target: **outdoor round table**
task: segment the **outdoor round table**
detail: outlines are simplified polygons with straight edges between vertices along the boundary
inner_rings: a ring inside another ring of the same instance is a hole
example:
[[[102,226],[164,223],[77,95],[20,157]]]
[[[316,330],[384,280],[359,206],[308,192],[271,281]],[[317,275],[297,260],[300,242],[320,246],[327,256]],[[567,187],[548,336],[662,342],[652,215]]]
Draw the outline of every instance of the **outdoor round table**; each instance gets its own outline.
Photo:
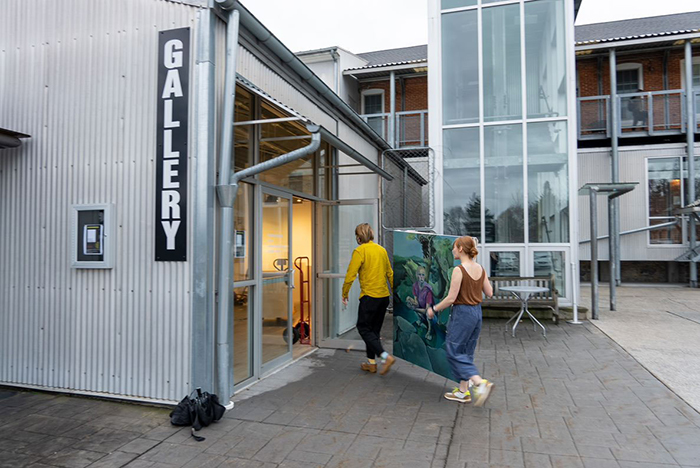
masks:
[[[502,291],[511,292],[519,298],[522,303],[520,311],[510,318],[506,324],[506,332],[508,329],[508,324],[515,319],[512,329],[512,336],[515,337],[515,330],[524,313],[528,315],[535,325],[539,325],[543,331],[543,336],[546,336],[546,329],[529,311],[527,307],[528,301],[532,294],[547,292],[550,290],[544,287],[526,286],[507,286],[499,288]]]

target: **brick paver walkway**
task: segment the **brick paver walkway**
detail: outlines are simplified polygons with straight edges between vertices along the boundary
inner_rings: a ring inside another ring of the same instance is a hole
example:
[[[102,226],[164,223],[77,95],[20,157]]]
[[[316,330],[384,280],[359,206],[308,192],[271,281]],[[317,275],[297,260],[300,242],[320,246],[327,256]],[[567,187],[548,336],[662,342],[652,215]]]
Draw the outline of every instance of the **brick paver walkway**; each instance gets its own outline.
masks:
[[[520,325],[516,339],[503,332],[503,321],[486,321],[477,354],[484,375],[498,385],[487,407],[477,408],[446,401],[440,396],[452,385],[443,378],[400,361],[387,376],[364,374],[359,370],[360,352],[319,350],[236,396],[236,408],[220,422],[200,432],[207,439],[200,443],[189,437],[189,428],[170,427],[165,409],[46,394],[0,390],[0,467],[220,467],[460,467],[625,467],[700,466],[700,416],[644,369],[633,358],[592,325],[549,325],[546,339],[534,331],[527,321]]]

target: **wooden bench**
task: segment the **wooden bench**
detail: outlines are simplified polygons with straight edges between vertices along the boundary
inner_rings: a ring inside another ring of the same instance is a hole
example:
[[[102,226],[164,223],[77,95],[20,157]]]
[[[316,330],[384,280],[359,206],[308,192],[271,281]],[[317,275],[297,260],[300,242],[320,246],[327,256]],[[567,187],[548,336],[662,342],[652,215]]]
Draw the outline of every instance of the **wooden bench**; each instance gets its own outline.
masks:
[[[548,292],[534,294],[528,301],[528,308],[550,308],[552,311],[552,319],[555,324],[559,321],[559,312],[558,297],[555,285],[555,275],[548,277],[490,277],[489,279],[493,287],[494,293],[491,298],[485,298],[482,304],[483,307],[514,307],[520,309],[522,302],[513,293],[499,290],[501,287],[512,286],[535,286],[549,288]]]

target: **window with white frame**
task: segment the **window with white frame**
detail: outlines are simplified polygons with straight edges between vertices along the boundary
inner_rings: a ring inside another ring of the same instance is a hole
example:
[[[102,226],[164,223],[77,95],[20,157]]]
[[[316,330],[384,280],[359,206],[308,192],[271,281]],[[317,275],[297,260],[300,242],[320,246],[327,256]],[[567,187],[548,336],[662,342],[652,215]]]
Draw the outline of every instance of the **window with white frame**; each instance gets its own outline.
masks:
[[[371,89],[362,91],[361,106],[361,110],[366,122],[381,136],[385,138],[386,132],[386,120],[384,115],[384,91],[380,89]]]
[[[681,157],[667,157],[665,158],[647,158],[648,202],[648,225],[652,226],[667,223],[674,220],[673,213],[674,209],[680,208],[684,203],[681,163]],[[683,244],[682,227],[680,223],[675,225],[649,231],[649,243],[653,245],[676,244]]]
[[[693,88],[700,88],[700,56],[694,58],[693,56],[692,65]],[[683,58],[680,62],[680,68],[681,82],[682,88],[685,88],[685,61]]]
[[[644,87],[643,82],[643,68],[641,63],[625,63],[617,65],[617,93],[633,93],[641,91]]]

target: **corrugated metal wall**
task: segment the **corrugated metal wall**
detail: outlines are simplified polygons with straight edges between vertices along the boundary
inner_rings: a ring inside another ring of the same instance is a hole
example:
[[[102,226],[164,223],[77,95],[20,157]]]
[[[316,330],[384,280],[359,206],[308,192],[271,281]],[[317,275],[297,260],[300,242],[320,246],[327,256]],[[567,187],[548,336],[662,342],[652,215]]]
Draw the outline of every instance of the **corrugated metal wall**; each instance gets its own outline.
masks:
[[[4,0],[0,22],[0,126],[32,135],[20,149],[0,151],[0,382],[170,400],[180,399],[188,388],[190,365],[190,264],[154,262],[154,170],[156,113],[157,31],[194,25],[196,7],[159,0]],[[115,203],[117,236],[116,267],[110,270],[83,270],[70,268],[71,228],[71,204]],[[191,57],[196,52],[196,34],[192,34]],[[190,129],[196,127],[190,113]]]
[[[620,181],[625,182],[639,182],[638,186],[631,192],[620,197],[620,231],[627,231],[647,226],[647,180],[645,159],[652,157],[686,156],[686,145],[676,145],[640,146],[620,148]],[[684,246],[648,246],[649,232],[642,232],[621,236],[621,260],[626,261],[652,260],[657,261],[672,261],[686,250]],[[579,186],[592,182],[609,182],[611,178],[610,174],[611,162],[610,149],[599,149],[578,151]],[[590,239],[590,209],[588,196],[578,196],[580,236],[581,240]],[[598,224],[599,236],[608,234],[608,211],[606,197],[598,197]],[[608,260],[608,239],[599,242],[599,260]],[[590,260],[590,243],[580,245],[580,260]]]

